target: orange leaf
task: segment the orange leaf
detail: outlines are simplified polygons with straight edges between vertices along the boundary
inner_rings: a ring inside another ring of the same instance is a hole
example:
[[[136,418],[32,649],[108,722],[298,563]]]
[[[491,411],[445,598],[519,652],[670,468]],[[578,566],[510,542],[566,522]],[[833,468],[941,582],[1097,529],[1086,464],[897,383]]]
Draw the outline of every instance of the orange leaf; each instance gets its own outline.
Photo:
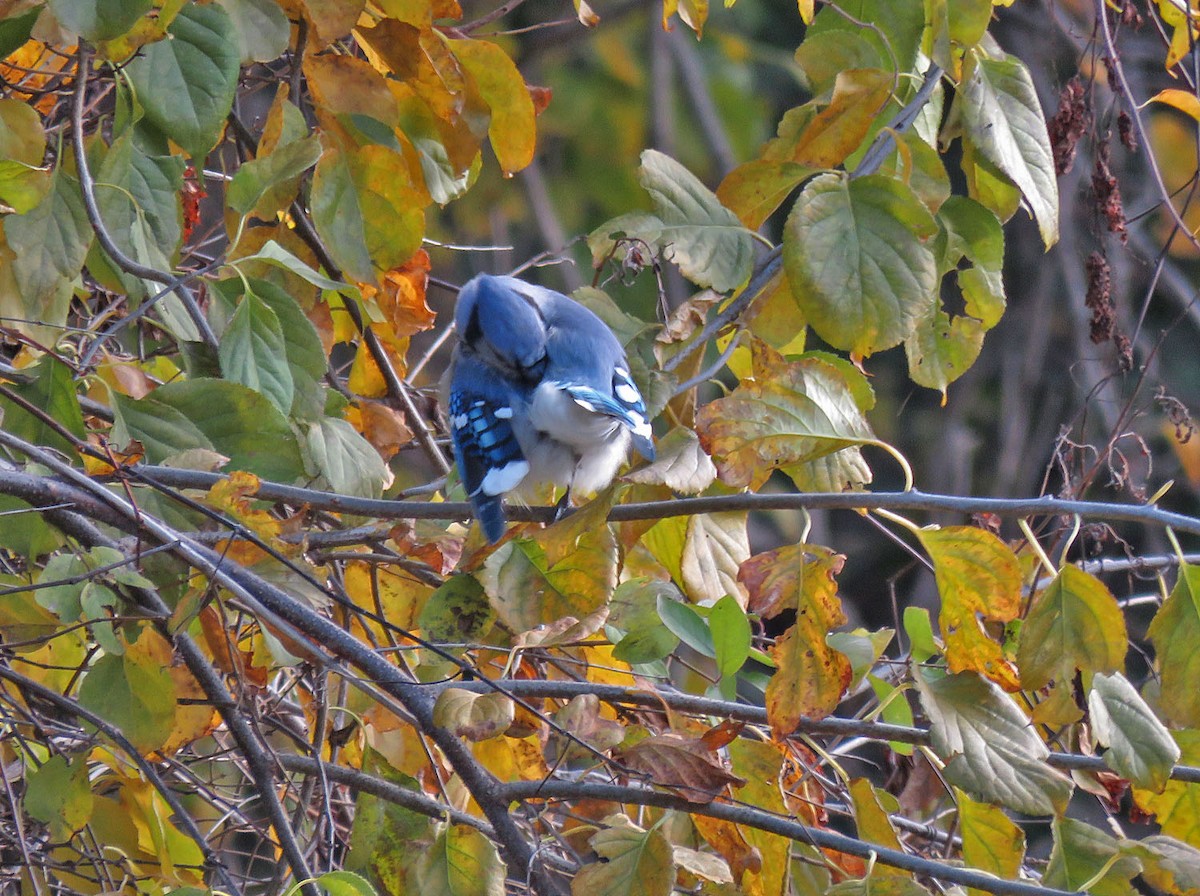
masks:
[[[404,264],[387,272],[381,280],[382,287],[376,297],[380,309],[397,336],[409,336],[430,329],[436,321],[436,313],[429,308],[426,295],[430,265],[429,257],[423,248]]]
[[[846,559],[823,546],[795,545],[754,556],[742,564],[738,577],[750,591],[750,608],[769,618],[788,608],[796,611],[796,623],[780,636],[770,652],[778,667],[765,689],[768,718],[776,737],[785,737],[796,729],[802,717],[824,718],[835,709],[852,677],[851,665],[847,657],[827,644],[826,635],[847,620],[837,596],[836,576]]]

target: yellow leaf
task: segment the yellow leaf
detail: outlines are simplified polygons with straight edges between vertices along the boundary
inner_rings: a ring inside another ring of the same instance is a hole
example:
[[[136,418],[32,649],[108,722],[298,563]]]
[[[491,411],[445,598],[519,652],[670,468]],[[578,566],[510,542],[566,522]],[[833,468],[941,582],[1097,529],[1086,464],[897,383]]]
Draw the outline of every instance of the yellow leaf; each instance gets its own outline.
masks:
[[[235,519],[263,539],[268,540],[278,537],[282,524],[266,510],[254,507],[253,496],[257,494],[260,484],[258,477],[245,471],[236,471],[227,478],[219,481],[208,491],[207,499],[211,506]]]
[[[869,780],[863,778],[853,779],[850,785],[850,793],[853,805],[854,816],[859,838],[873,844],[896,850],[902,849],[898,837],[888,816],[888,812],[881,803],[881,799],[886,799],[892,804],[890,811],[898,811],[894,796],[872,786]]]
[[[386,643],[389,637],[394,637],[394,629],[412,630],[417,627],[417,617],[434,588],[416,580],[411,576],[380,565],[357,562],[350,562],[345,568],[345,591],[356,605],[384,617],[389,625],[388,630],[373,620],[361,616],[360,621],[380,643]]]
[[[1020,570],[1016,556],[1000,539],[985,530],[962,526],[920,530],[919,537],[934,564],[936,581],[942,605],[938,620],[946,646],[946,659],[952,672],[971,670],[991,679],[1009,691],[1020,690],[1018,676],[1011,662],[1004,656],[1000,644],[991,638],[981,623],[986,620],[1007,624],[1020,612],[1021,587]]]
[[[792,844],[786,837],[749,826],[729,831],[718,828],[705,833],[699,824],[700,816],[693,816],[701,833],[726,859],[745,893],[763,896],[777,896],[788,893],[789,859]],[[780,778],[783,767],[783,757],[775,744],[739,737],[727,746],[733,772],[746,780],[746,784],[737,788],[735,793],[738,800],[782,816],[794,814],[795,809],[787,806]]]
[[[696,429],[703,446],[716,463],[722,481],[731,486],[758,488],[768,479],[774,469],[809,463],[841,450],[877,441],[863,413],[865,397],[848,378],[855,374],[830,362],[826,357],[808,356],[790,362],[763,343],[755,343],[754,357],[755,375],[726,397],[709,403],[698,412]]]
[[[1200,784],[1170,780],[1161,794],[1137,788],[1133,789],[1134,800],[1144,810],[1154,814],[1163,834],[1179,839],[1194,847],[1200,848]],[[1190,766],[1200,765],[1200,730],[1172,731],[1172,736],[1181,749],[1180,764]]]
[[[1170,106],[1188,115],[1194,119],[1200,122],[1200,99],[1193,93],[1179,89],[1169,88],[1161,91],[1147,101],[1150,102],[1159,102]]]
[[[812,24],[814,13],[814,0],[798,0],[798,8],[800,17],[806,26]]]
[[[959,824],[963,839],[963,859],[969,867],[984,871],[1001,879],[1014,880],[1018,878],[1025,852],[1025,838],[1023,830],[1010,820],[1001,807],[972,800],[966,793],[955,787],[954,793],[959,815]],[[983,891],[968,890],[970,896],[983,896]]]
[[[281,0],[280,5],[292,20],[303,18],[307,19],[311,26],[309,41],[309,48],[314,51],[323,49],[334,41],[348,34],[354,26],[365,5],[365,0]]]
[[[451,51],[468,74],[491,111],[487,134],[503,172],[507,175],[525,168],[533,159],[536,132],[534,104],[524,80],[512,59],[497,44],[478,40],[451,41]]]
[[[840,165],[857,148],[869,131],[876,115],[887,102],[891,94],[893,79],[889,73],[876,69],[859,69],[838,73],[831,102],[799,133],[794,149],[792,161],[812,168],[831,168]]]
[[[398,111],[395,99],[388,87],[384,76],[364,60],[345,55],[310,55],[304,57],[303,70],[312,94],[314,109],[324,130],[340,134],[343,147],[350,148],[356,144],[339,121],[340,116],[355,115],[366,116],[392,128],[398,123]]]

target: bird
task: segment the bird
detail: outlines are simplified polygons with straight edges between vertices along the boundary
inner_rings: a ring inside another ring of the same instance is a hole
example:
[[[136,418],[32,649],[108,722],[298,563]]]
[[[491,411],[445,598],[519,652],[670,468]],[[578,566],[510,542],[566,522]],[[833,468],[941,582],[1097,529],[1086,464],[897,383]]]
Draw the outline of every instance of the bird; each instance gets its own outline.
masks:
[[[653,435],[644,399],[633,380],[625,351],[611,329],[593,312],[562,293],[509,276],[478,274],[461,288],[454,313],[458,340],[450,371],[448,418],[457,468],[485,537],[493,545],[503,537],[507,527],[502,498],[509,493],[528,494],[545,483],[566,489],[558,505],[558,516],[565,512],[573,493],[589,495],[608,486],[633,449],[650,462],[656,457]]]

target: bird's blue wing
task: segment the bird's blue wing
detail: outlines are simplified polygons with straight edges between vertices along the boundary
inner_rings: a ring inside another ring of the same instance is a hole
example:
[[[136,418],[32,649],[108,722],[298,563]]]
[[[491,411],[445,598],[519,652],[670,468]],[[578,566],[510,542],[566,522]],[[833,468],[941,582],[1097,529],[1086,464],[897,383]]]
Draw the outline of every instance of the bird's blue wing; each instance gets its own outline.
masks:
[[[653,460],[656,454],[643,398],[626,369],[618,367],[613,374],[613,394],[609,395],[589,386],[564,382],[561,386],[579,406],[587,410],[613,417],[621,421],[630,432],[635,449],[648,460]]]
[[[450,426],[455,456],[463,483],[485,534],[490,542],[497,542],[503,535],[506,528],[501,497],[518,486],[529,472],[529,465],[514,434],[512,424],[513,406],[501,392],[479,377],[487,375],[468,359],[457,365],[451,385],[449,399]]]

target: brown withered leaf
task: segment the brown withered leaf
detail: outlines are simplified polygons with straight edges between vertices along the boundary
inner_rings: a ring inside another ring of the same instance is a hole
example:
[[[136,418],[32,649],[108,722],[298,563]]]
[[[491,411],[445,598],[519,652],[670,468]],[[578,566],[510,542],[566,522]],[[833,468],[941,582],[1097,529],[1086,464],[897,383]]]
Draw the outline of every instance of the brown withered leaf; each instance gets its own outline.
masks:
[[[677,790],[679,795],[690,802],[701,803],[711,802],[727,785],[741,786],[746,783],[745,779],[731,773],[722,764],[718,757],[698,738],[687,738],[671,733],[649,737],[625,749],[613,752],[614,759],[630,770],[644,774],[656,785]]]
[[[543,113],[549,105],[552,99],[553,92],[551,88],[540,86],[528,85],[528,90],[534,105],[535,115],[539,115]]]
[[[701,736],[700,741],[707,750],[714,751],[723,748],[737,738],[745,726],[744,722],[727,719],[709,729]]]
[[[555,714],[554,721],[557,726],[597,751],[603,752],[620,743],[627,733],[625,727],[618,722],[601,716],[599,699],[593,695],[580,695],[571,699],[566,706]],[[579,744],[569,740],[554,731],[546,747],[547,761],[552,765],[562,762],[585,761],[590,763],[595,761],[594,754]]]

